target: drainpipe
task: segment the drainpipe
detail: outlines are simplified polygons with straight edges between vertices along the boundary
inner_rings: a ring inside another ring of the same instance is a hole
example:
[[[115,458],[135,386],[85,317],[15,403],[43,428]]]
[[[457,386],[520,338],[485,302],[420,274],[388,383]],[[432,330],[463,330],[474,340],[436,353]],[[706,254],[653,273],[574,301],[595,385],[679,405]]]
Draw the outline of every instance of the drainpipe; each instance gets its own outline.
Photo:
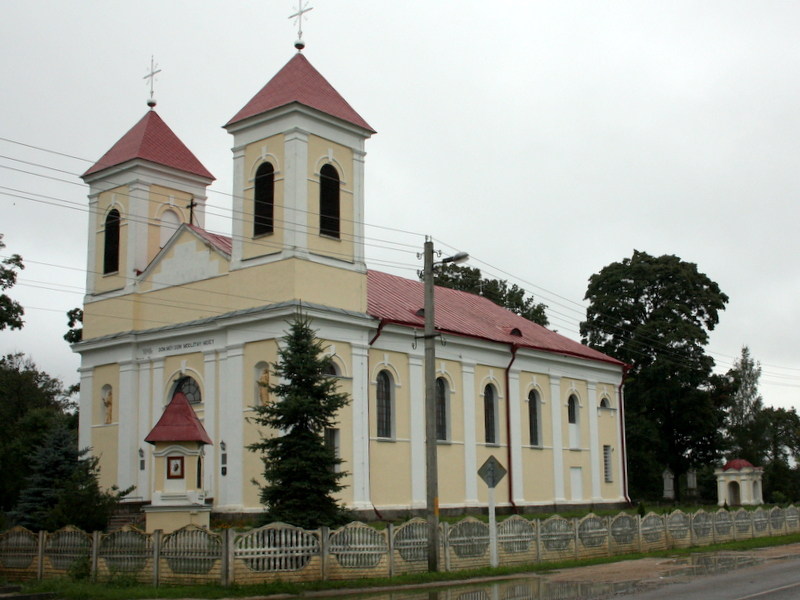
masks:
[[[517,344],[511,344],[511,351],[512,357],[505,371],[506,409],[506,421],[507,451],[508,477],[508,491],[509,501],[515,514],[519,514],[518,508],[514,502],[513,497],[513,481],[511,431],[511,420],[509,384],[510,380],[510,369],[516,358],[516,353],[519,347]]]
[[[380,336],[386,323],[386,319],[381,319],[378,326],[377,331],[373,338],[369,341],[368,345],[371,347]],[[384,520],[382,515],[371,501],[375,514],[378,516],[379,520]],[[372,463],[370,453],[371,445],[368,440],[367,449],[370,467],[371,468]],[[368,351],[368,368],[367,366],[368,379],[367,394],[369,389],[369,378],[370,368],[369,363],[370,355]],[[372,481],[370,476],[370,486]],[[372,497],[370,488],[370,498]]]
[[[631,500],[628,494],[627,465],[626,448],[626,434],[625,429],[624,406],[623,386],[631,368],[631,365],[625,365],[621,382],[619,386],[619,406],[621,437],[622,449],[622,472],[624,492],[624,497],[627,502],[628,506],[632,506]]]

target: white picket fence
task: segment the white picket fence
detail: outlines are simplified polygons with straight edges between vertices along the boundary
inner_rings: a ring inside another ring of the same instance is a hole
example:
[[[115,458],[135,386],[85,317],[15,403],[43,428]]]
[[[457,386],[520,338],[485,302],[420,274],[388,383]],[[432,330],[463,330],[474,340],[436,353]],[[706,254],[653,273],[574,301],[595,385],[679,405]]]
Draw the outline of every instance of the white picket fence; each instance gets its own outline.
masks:
[[[242,534],[229,529],[217,534],[191,525],[166,535],[158,530],[150,535],[129,527],[107,534],[96,532],[89,534],[70,526],[54,533],[32,532],[19,526],[0,534],[0,576],[16,581],[64,576],[81,569],[100,579],[126,577],[143,583],[162,584],[219,582],[223,585],[253,583],[275,580],[302,581],[385,577],[427,570],[427,523],[417,518],[399,526],[378,530],[356,521],[334,531],[323,528],[310,531],[277,522]],[[591,514],[583,518],[566,519],[556,516],[541,520],[512,516],[497,524],[500,565],[524,564],[706,545],[749,538],[800,533],[800,514],[795,506],[786,508],[688,513],[677,511],[660,516],[652,512],[643,517],[622,513],[610,518]],[[441,524],[440,564],[448,571],[489,566],[489,525],[469,516],[453,526]]]

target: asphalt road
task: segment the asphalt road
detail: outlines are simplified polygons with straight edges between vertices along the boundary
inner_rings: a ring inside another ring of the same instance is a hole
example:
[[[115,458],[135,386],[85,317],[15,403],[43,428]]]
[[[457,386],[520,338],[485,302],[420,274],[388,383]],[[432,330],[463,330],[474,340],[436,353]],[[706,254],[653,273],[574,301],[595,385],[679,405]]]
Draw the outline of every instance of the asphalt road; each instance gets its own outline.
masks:
[[[621,600],[794,600],[800,599],[800,563],[796,560],[778,560],[740,570],[735,570],[720,574],[674,579],[674,583],[667,583],[654,589],[615,596]]]

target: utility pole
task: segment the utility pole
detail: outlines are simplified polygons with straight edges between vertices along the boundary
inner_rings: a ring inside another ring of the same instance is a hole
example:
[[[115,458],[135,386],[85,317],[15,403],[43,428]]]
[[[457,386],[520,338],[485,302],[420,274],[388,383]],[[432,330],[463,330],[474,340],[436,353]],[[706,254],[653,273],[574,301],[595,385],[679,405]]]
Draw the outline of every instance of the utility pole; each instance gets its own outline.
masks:
[[[423,271],[424,295],[425,380],[426,481],[426,514],[428,525],[428,571],[433,572],[439,571],[439,527],[438,484],[438,442],[436,432],[436,402],[435,339],[437,335],[435,331],[434,296],[434,267],[438,264],[451,263],[459,264],[469,259],[469,254],[461,252],[435,263],[433,241],[427,237],[424,247],[424,266]]]
[[[438,497],[438,466],[436,429],[435,382],[435,335],[433,270],[434,256],[433,242],[429,238],[424,244],[424,306],[425,374],[426,468],[426,516],[428,524],[428,571],[433,572],[439,571],[439,520]]]

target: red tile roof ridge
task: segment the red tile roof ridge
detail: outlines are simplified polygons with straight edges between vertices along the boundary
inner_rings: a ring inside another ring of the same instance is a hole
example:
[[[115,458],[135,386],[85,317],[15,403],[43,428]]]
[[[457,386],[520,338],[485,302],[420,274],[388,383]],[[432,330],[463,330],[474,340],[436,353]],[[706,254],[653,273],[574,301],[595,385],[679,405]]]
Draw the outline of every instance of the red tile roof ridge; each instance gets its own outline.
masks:
[[[154,110],[150,110],[125,134],[90,168],[82,175],[83,179],[88,176],[135,159],[141,159],[213,180],[214,176],[208,171]]]
[[[143,441],[153,444],[157,442],[198,442],[211,445],[212,441],[190,404],[186,395],[181,392],[176,392],[157,423]]]
[[[202,238],[207,241],[228,256],[230,256],[232,252],[232,238],[227,236],[210,232],[196,225],[190,224],[185,224],[193,231]]]
[[[537,324],[500,306],[481,296],[457,290],[435,286],[435,307],[436,329],[444,333],[513,345],[519,347],[571,356],[623,366],[624,363]],[[385,322],[410,327],[424,328],[424,316],[417,313],[424,305],[424,283],[368,269],[368,314]]]
[[[225,126],[226,127],[250,117],[256,116],[277,108],[296,102],[355,125],[374,133],[375,131],[310,63],[304,55],[298,52],[286,64]]]

